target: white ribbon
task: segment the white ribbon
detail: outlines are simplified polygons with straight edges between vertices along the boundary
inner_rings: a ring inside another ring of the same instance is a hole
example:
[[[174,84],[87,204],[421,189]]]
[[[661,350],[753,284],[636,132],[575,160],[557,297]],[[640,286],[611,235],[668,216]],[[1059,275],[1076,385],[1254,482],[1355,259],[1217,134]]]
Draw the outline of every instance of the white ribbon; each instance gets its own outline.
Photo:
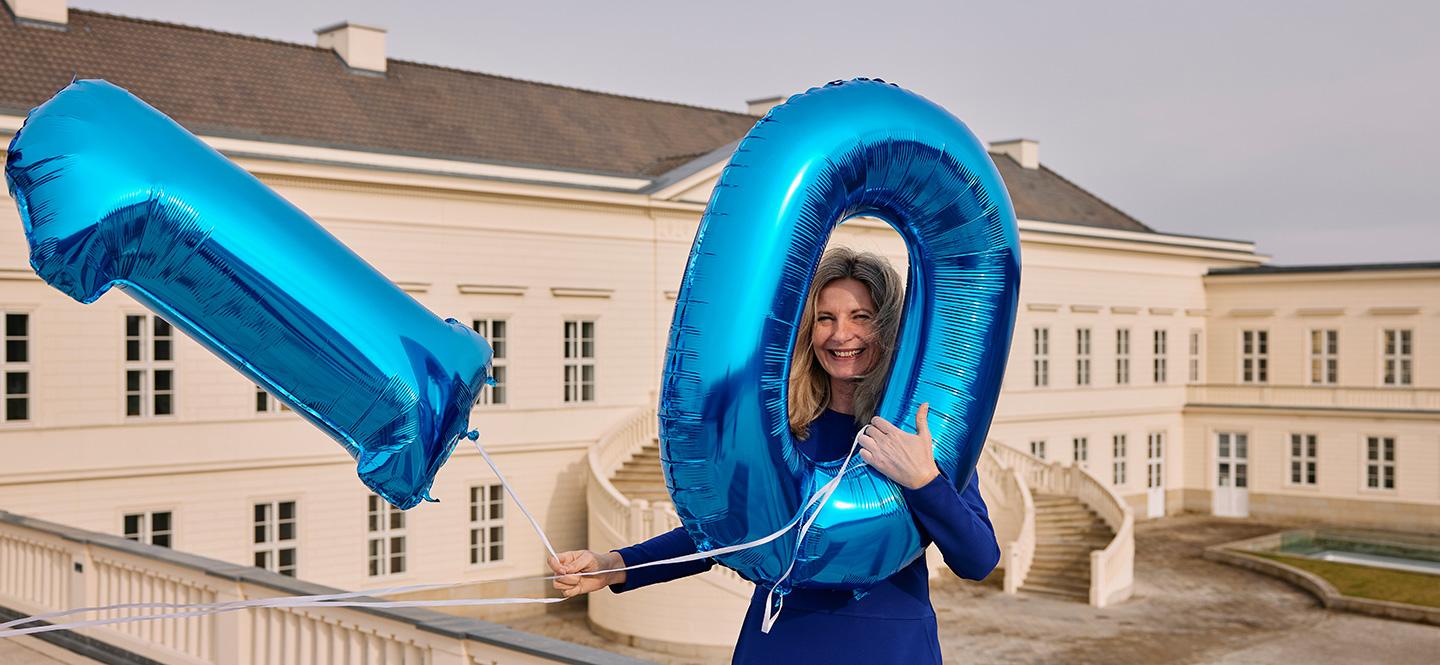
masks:
[[[511,598],[387,601],[352,599],[455,588],[474,583],[441,583],[402,586],[361,591],[303,596],[292,596],[197,604],[151,603],[130,603],[72,609],[35,615],[0,623],[0,638],[106,625],[163,619],[196,617],[251,608],[352,607],[388,608],[478,606],[513,604],[545,604],[563,602],[569,598]],[[821,504],[802,525],[789,566],[767,595],[762,631],[768,633],[783,607],[783,595],[772,615],[771,600],[778,586],[790,575],[805,535],[849,468],[859,440],[858,435],[836,476],[812,496],[792,520],[775,532],[753,541],[626,567],[569,574],[563,576],[591,576],[711,558],[759,546],[777,539],[794,527],[811,507]],[[485,450],[478,442],[478,432],[472,431],[465,435],[475,441],[477,449],[538,535],[551,556],[559,560],[547,536]],[[21,625],[88,613],[135,609],[161,609],[174,611],[158,614],[85,620],[16,628]],[[517,579],[507,581],[554,580],[563,575],[552,575]]]

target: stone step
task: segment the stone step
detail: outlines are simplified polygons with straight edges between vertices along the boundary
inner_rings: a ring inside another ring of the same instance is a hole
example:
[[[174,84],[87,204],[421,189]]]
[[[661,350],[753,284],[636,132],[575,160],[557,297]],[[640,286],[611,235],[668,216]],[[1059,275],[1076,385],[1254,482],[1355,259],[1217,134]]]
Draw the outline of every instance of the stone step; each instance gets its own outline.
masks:
[[[1108,542],[1113,540],[1113,535],[1105,532],[1076,530],[1041,530],[1035,531],[1037,542],[1045,541],[1074,542]]]
[[[1039,584],[1032,584],[1028,581],[1022,587],[1023,591],[1031,592],[1048,596],[1054,597],[1058,599],[1086,602],[1089,596],[1088,587],[1082,592],[1073,589],[1063,588],[1057,588]]]
[[[637,479],[654,478],[665,480],[665,472],[660,470],[660,465],[653,469],[633,469],[628,466],[622,466],[610,478],[633,478]]]
[[[1104,543],[1094,542],[1038,541],[1035,548],[1035,552],[1059,553],[1070,553],[1087,552],[1095,550],[1101,550],[1108,546],[1108,541]]]
[[[1032,561],[1030,570],[1031,574],[1039,573],[1088,580],[1090,572],[1088,562],[1052,561]]]
[[[1022,589],[1033,589],[1039,587],[1077,594],[1090,594],[1090,580],[1075,580],[1068,577],[1051,577],[1032,573],[1025,576],[1025,583]]]
[[[1091,522],[1102,521],[1095,514],[1088,512],[1084,512],[1062,513],[1037,510],[1035,518],[1039,521],[1070,521]]]

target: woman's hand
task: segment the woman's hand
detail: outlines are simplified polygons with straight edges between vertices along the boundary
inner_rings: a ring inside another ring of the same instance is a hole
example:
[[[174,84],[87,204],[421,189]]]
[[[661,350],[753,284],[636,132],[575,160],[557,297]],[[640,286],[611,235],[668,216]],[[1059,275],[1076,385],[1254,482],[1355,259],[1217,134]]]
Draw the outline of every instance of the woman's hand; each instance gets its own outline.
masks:
[[[912,434],[904,431],[877,415],[862,431],[859,441],[862,448],[859,454],[864,461],[895,482],[911,490],[920,489],[940,474],[934,459],[933,444],[927,424],[928,402],[922,405],[916,414],[917,434]]]
[[[600,553],[587,550],[560,552],[557,557],[548,557],[547,562],[554,573],[562,576],[553,581],[554,588],[561,590],[566,598],[593,592],[613,584],[623,583],[626,579],[625,571],[612,572],[600,575],[576,575],[581,573],[624,568],[625,564],[622,557],[616,552]]]

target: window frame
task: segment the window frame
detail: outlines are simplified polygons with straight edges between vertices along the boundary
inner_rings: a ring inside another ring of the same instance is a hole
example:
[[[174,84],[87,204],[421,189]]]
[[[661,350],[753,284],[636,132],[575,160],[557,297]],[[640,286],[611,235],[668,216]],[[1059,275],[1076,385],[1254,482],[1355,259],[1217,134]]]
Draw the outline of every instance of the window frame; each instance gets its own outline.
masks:
[[[122,421],[158,420],[177,419],[179,413],[178,386],[178,364],[179,336],[174,325],[158,315],[147,310],[126,309],[121,312],[120,358],[121,362],[121,397],[119,408]],[[169,372],[170,387],[168,391],[170,400],[168,413],[155,414],[155,403],[159,392],[154,388],[160,372]],[[168,329],[169,359],[162,361],[153,360],[156,348],[155,321],[164,322]],[[140,411],[136,414],[130,413],[129,402],[130,396],[136,392],[130,389],[129,379],[131,372],[141,372],[142,381],[138,391]],[[140,333],[138,337],[129,334],[129,322],[133,316],[141,319]],[[137,360],[130,360],[129,343],[136,338],[141,357]]]
[[[1115,328],[1115,382],[1116,386],[1131,385],[1131,369],[1130,365],[1131,355],[1131,328]]]
[[[1339,330],[1334,328],[1309,328],[1307,332],[1307,384],[1314,386],[1338,386],[1339,339],[1338,334]],[[1318,333],[1321,338],[1321,348],[1316,347],[1316,337]],[[1316,376],[1317,362],[1321,365],[1321,375]]]
[[[1161,328],[1153,330],[1152,339],[1152,382],[1157,385],[1168,384],[1168,329]]]
[[[252,553],[252,565],[279,574],[298,578],[300,567],[299,563],[300,535],[300,501],[298,497],[287,496],[271,499],[254,499],[248,502],[251,507],[250,513],[251,525],[249,541],[249,548]],[[263,526],[267,529],[268,541],[256,542],[255,530],[262,525],[258,522],[255,512],[261,505],[270,507],[268,518]],[[280,506],[287,503],[291,505],[291,517],[292,537],[288,539],[279,538],[280,525],[285,521],[280,515]],[[285,572],[280,562],[280,552],[287,549],[291,551],[292,560],[289,573]],[[254,556],[263,553],[268,554],[266,565],[253,564]]]
[[[1380,366],[1380,386],[1390,388],[1414,388],[1414,357],[1415,342],[1414,327],[1408,328],[1382,328],[1380,338],[1381,361]],[[1391,346],[1389,337],[1393,332],[1396,336],[1395,352],[1390,351]],[[1390,365],[1393,361],[1396,365],[1393,372]]]
[[[468,555],[469,566],[477,568],[494,566],[506,563],[507,542],[506,503],[507,498],[502,484],[498,480],[470,484],[469,488]],[[486,495],[483,501],[477,502],[477,492],[482,492]],[[499,543],[495,542],[494,538],[497,528],[499,532]],[[498,558],[493,558],[495,547],[499,548]],[[493,514],[498,507],[498,515]]]
[[[171,549],[178,549],[178,511],[176,507],[170,506],[157,506],[148,508],[136,507],[125,508],[118,511],[120,516],[120,527],[118,531],[121,537],[138,543]],[[169,528],[159,532],[168,539],[168,544],[159,544],[154,542],[157,531],[154,527],[155,516],[159,514],[167,514],[169,522]],[[142,518],[142,523],[136,537],[132,538],[126,522],[132,516],[138,516]]]
[[[598,403],[597,369],[598,345],[598,316],[565,316],[562,321],[562,405],[582,405]],[[590,326],[590,354],[586,357],[584,350],[586,338],[584,332],[586,324]],[[586,368],[590,369],[590,398],[585,400],[586,381],[584,375]],[[576,335],[572,341],[569,327],[574,324]],[[572,357],[572,343],[575,346]],[[574,368],[573,379],[570,371]]]
[[[1050,341],[1050,326],[1037,326],[1032,326],[1032,387],[1039,388],[1046,388],[1050,387],[1049,374],[1050,357],[1049,353]]]
[[[1189,346],[1189,356],[1188,379],[1187,384],[1198,384],[1203,383],[1203,358],[1204,330],[1199,328],[1192,328],[1189,332],[1188,340]]]
[[[1078,436],[1072,437],[1072,464],[1077,464],[1084,468],[1088,468],[1088,435],[1086,436]]]
[[[1092,329],[1088,327],[1078,327],[1076,331],[1076,386],[1092,386],[1091,366],[1092,362]]]
[[[1362,474],[1360,487],[1363,492],[1372,493],[1394,494],[1398,492],[1399,435],[1390,433],[1369,433],[1361,435],[1360,450]],[[1370,457],[1370,445],[1372,441],[1380,443],[1378,450],[1379,459],[1372,461]],[[1391,455],[1389,460],[1384,459],[1384,442],[1388,442]],[[1377,486],[1370,486],[1372,466],[1376,472]],[[1390,487],[1384,487],[1384,479],[1389,479]]]
[[[375,494],[367,495],[365,572],[367,579],[394,578],[406,575],[409,571],[408,560],[409,549],[407,526],[407,516],[405,512],[394,507],[389,502]],[[394,544],[399,540],[399,570],[395,569],[395,554]],[[392,526],[398,514],[400,527]],[[376,563],[383,564],[377,568]],[[378,543],[378,547],[372,546]]]
[[[1251,328],[1238,331],[1240,335],[1238,345],[1239,376],[1241,384],[1250,385],[1268,385],[1269,367],[1269,354],[1270,342],[1268,328]],[[1254,351],[1247,351],[1247,343],[1253,345]],[[1246,339],[1253,334],[1253,342]]]
[[[5,344],[0,345],[0,390],[4,399],[0,403],[0,427],[7,428],[33,427],[36,420],[36,375],[34,362],[35,350],[35,319],[33,307],[8,305],[0,308],[0,334],[3,334]],[[9,348],[12,338],[9,332],[9,318],[11,316],[25,316],[25,334],[18,337],[25,344],[25,360],[11,362]],[[11,373],[24,375],[25,392],[12,396],[10,389],[10,377]],[[25,417],[12,419],[9,416],[10,399],[24,399]]]
[[[1286,486],[1311,489],[1318,487],[1318,432],[1289,432],[1287,451]]]
[[[1035,439],[1029,441],[1030,452],[1031,456],[1035,457],[1043,461],[1047,460],[1046,453],[1046,444],[1048,442],[1044,439]]]
[[[1112,434],[1112,485],[1117,488],[1127,487],[1128,482],[1128,434],[1124,433]]]
[[[508,381],[509,337],[512,315],[499,313],[489,314],[473,314],[470,319],[472,329],[486,339],[492,348],[491,377],[496,385],[484,384],[476,397],[473,407],[504,408],[509,405],[510,385]],[[502,324],[504,331],[502,335],[494,335],[493,331],[496,323]],[[494,399],[497,392],[500,400]]]

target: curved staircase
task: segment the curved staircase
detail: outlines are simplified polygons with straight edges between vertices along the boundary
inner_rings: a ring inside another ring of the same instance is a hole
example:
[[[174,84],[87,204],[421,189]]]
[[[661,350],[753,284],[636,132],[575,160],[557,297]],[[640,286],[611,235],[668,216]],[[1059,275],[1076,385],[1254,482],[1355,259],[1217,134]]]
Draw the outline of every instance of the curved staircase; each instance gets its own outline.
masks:
[[[661,465],[658,438],[654,438],[629,457],[610,477],[610,481],[617,491],[631,499],[641,499],[651,502],[669,502],[671,498],[666,488]]]
[[[1090,552],[1107,548],[1116,535],[1098,514],[1074,496],[1048,494],[1035,494],[1035,546],[1029,571],[1022,589],[1029,591],[1087,602],[1091,583]]]

